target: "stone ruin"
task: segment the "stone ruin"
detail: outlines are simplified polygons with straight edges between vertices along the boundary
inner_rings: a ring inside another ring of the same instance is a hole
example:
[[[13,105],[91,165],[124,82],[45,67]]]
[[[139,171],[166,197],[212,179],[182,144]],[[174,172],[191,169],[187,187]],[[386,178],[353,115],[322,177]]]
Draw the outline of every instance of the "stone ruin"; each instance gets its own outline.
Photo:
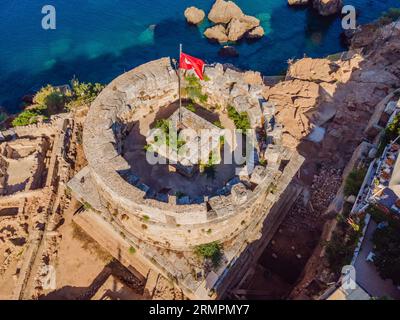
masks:
[[[247,112],[252,129],[261,129],[264,125],[267,136],[257,135],[258,142],[254,155],[254,169],[245,170],[243,175],[235,176],[214,194],[197,199],[186,197],[184,203],[171,194],[160,194],[150,186],[141,182],[141,178],[130,173],[130,166],[122,154],[122,143],[135,123],[140,123],[146,116],[175,102],[178,98],[178,78],[169,58],[163,58],[145,64],[123,74],[110,83],[92,104],[84,125],[83,144],[88,165],[68,183],[75,197],[106,221],[143,256],[150,265],[178,283],[187,296],[207,298],[219,284],[226,269],[245,248],[249,239],[258,239],[258,230],[268,214],[268,209],[276,202],[302,163],[302,158],[295,152],[279,145],[282,127],[274,123],[274,111],[261,96],[263,86],[262,81],[254,81],[254,73],[250,75],[220,64],[210,65],[204,69],[208,81],[201,81],[203,93],[208,96],[207,107],[218,107],[225,110],[232,105],[238,113]],[[194,246],[217,241],[224,244],[224,264],[216,270],[198,274],[193,252]],[[257,163],[266,151],[268,160],[262,165]],[[287,161],[285,166],[280,165],[282,160]],[[274,194],[266,196],[273,188]]]
[[[72,156],[70,152],[70,137],[73,124],[69,114],[63,114],[51,117],[48,121],[27,126],[13,128],[0,132],[0,278],[14,278],[13,286],[8,293],[11,299],[33,298],[41,289],[46,276],[46,270],[50,270],[56,259],[57,253],[56,247],[60,239],[58,235],[54,230],[61,220],[61,208],[65,205],[66,197],[65,193],[66,183],[70,178],[69,174]]]

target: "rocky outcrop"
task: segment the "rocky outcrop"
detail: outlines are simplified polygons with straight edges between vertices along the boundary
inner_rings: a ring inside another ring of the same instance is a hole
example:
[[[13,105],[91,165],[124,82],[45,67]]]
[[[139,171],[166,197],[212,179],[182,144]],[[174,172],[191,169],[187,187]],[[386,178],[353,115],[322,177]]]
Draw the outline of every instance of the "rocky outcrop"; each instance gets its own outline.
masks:
[[[339,65],[334,62],[330,62],[325,59],[320,59],[304,58],[291,65],[287,73],[287,78],[294,79],[317,82],[332,82],[340,80],[335,77],[335,72],[340,68]]]
[[[221,43],[229,41],[237,41],[243,38],[258,39],[264,35],[264,29],[260,26],[260,22],[257,18],[244,14],[240,8],[234,3],[230,1],[217,0],[214,4],[208,16],[209,20],[217,24],[217,25],[207,29],[204,34],[208,39],[215,40]]]
[[[246,37],[249,39],[258,39],[264,36],[265,33],[263,27],[259,26],[255,28],[247,33]]]
[[[206,37],[210,40],[220,42],[218,43],[223,43],[228,42],[228,36],[227,36],[225,27],[221,24],[218,24],[205,30],[204,35]]]
[[[234,18],[235,19],[232,19],[228,26],[227,32],[228,36],[228,39],[231,41],[236,41],[242,38],[245,33],[246,33],[248,28],[245,22],[242,21],[238,19]]]
[[[263,92],[264,97],[274,104],[278,112],[277,117],[278,122],[284,125],[283,141],[287,146],[296,147],[300,140],[312,133],[315,127],[323,127],[326,135],[320,144],[321,148],[320,155],[325,159],[335,161],[339,164],[343,162],[343,154],[350,154],[360,142],[364,134],[364,130],[377,104],[389,93],[400,86],[400,22],[397,27],[393,24],[379,29],[374,32],[372,28],[366,28],[365,37],[357,33],[362,33],[361,28],[355,35],[354,50],[342,55],[334,61],[330,59],[317,59],[305,58],[290,64],[285,80],[275,85],[266,87]],[[360,44],[367,44],[363,48]]]
[[[212,22],[217,24],[220,23],[226,24],[230,22],[233,18],[239,18],[243,16],[244,15],[241,9],[233,2],[232,1],[216,0],[216,1],[212,7],[211,10],[208,15],[208,19]]]
[[[326,16],[335,14],[339,13],[343,6],[343,4],[342,0],[313,0],[313,6],[321,15]]]
[[[200,23],[204,20],[205,16],[205,12],[204,11],[193,6],[188,8],[184,11],[184,15],[188,23],[196,25]]]
[[[239,55],[239,54],[235,47],[231,46],[224,46],[219,50],[218,54],[223,57],[238,57]]]
[[[307,5],[309,4],[309,0],[288,0],[288,4],[291,6],[302,6]]]

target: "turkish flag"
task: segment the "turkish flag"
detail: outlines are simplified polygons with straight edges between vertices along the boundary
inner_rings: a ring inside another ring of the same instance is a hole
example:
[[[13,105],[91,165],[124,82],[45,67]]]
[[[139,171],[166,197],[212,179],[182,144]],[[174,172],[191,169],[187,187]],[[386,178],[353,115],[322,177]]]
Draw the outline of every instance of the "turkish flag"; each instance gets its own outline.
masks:
[[[179,63],[179,68],[182,69],[189,70],[193,69],[198,77],[202,80],[203,80],[203,73],[205,62],[202,60],[189,55],[184,53],[181,53]]]

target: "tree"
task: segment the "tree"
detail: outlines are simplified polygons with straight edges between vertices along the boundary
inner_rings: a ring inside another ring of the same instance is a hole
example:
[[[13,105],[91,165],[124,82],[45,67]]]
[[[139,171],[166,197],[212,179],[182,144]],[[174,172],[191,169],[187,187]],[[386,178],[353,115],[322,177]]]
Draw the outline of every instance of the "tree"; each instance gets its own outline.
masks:
[[[212,262],[214,266],[218,266],[219,263],[222,257],[222,248],[221,244],[217,241],[212,242],[196,246],[194,251],[196,255],[204,259],[210,259]]]
[[[372,239],[375,247],[374,251],[375,255],[374,258],[374,262],[380,274],[383,279],[391,279],[396,286],[400,286],[400,228],[391,223],[386,227],[376,229]]]

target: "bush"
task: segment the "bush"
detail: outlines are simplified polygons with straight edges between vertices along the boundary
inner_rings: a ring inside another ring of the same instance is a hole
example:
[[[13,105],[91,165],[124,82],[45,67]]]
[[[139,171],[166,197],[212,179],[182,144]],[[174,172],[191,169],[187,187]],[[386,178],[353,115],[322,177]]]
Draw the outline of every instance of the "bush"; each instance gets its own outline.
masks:
[[[327,243],[326,250],[326,254],[329,265],[332,271],[336,273],[339,273],[343,266],[347,265],[350,263],[360,235],[361,235],[361,227],[359,231],[350,230],[350,236],[348,241],[344,241],[345,236],[339,232],[335,232],[332,236],[331,240]]]
[[[38,105],[43,107],[47,111],[48,115],[51,115],[61,111],[64,107],[66,99],[60,89],[54,87],[49,84],[38,91],[34,97],[33,102]]]
[[[83,208],[86,210],[92,210],[93,208],[91,204],[85,201],[83,204]]]
[[[186,105],[185,104],[185,108],[194,113],[196,112],[196,108],[195,107],[193,104],[194,103],[190,103]]]
[[[129,251],[130,254],[132,254],[136,253],[136,249],[132,246],[130,246]]]
[[[196,246],[194,251],[196,255],[204,259],[210,259],[212,262],[214,266],[218,266],[222,257],[222,247],[219,242],[215,241],[213,242]]]
[[[208,99],[208,96],[202,92],[202,87],[200,81],[198,77],[194,75],[189,75],[185,77],[185,79],[187,83],[186,87],[183,89],[184,93],[185,94],[191,99],[194,101],[197,101],[201,103],[206,103]]]
[[[233,106],[228,106],[228,116],[234,123],[236,128],[244,131],[251,128],[250,126],[250,122],[248,116],[246,112],[238,113]]]
[[[11,123],[13,127],[22,126],[24,126],[37,123],[40,120],[44,120],[48,118],[45,114],[46,108],[42,106],[36,106],[36,107],[24,110],[18,115],[14,119]]]
[[[221,129],[225,129],[224,128],[220,120],[217,120],[213,122],[213,126],[214,125],[219,128]]]
[[[79,106],[84,105],[90,104],[99,94],[103,89],[104,85],[97,83],[89,83],[81,82],[74,78],[71,82],[72,89],[68,96],[69,100],[67,104],[67,109],[71,110]]]
[[[357,195],[360,189],[365,177],[366,173],[367,172],[365,168],[361,168],[357,169],[354,169],[347,177],[345,183],[344,190],[344,194],[347,196],[353,195]]]
[[[386,12],[384,12],[380,18],[378,20],[378,24],[382,25],[386,25],[391,23],[399,19],[400,17],[400,8],[391,8]]]

